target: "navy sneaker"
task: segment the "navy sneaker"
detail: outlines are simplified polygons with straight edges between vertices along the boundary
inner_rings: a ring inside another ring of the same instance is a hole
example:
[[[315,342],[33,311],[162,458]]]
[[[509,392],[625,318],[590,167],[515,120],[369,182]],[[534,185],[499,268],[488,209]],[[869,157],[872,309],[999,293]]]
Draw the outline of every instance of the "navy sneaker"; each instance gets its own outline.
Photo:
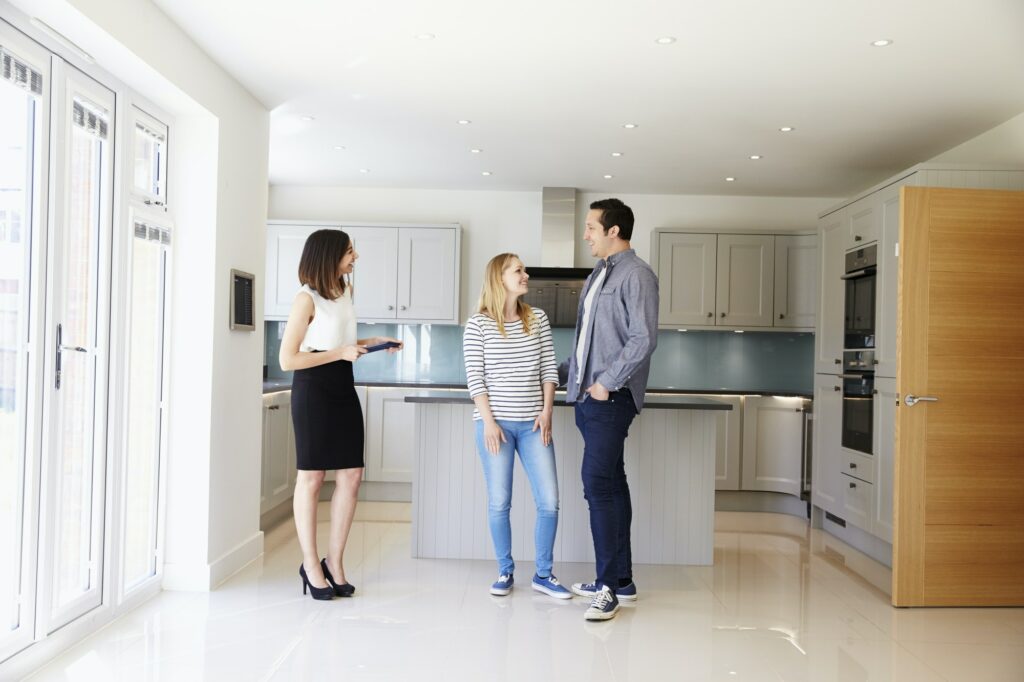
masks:
[[[619,602],[615,595],[607,586],[603,586],[601,590],[596,593],[591,602],[590,606],[585,613],[585,619],[589,621],[600,621],[609,620],[615,617],[619,608]]]
[[[536,574],[532,578],[532,585],[533,589],[544,593],[552,597],[560,599],[569,599],[573,596],[565,587],[561,585],[555,576],[542,577]]]
[[[592,599],[598,592],[596,581],[595,583],[574,583],[571,589],[574,594]],[[625,601],[637,601],[637,589],[634,582],[630,582],[628,586],[616,588],[614,592],[618,600]]]
[[[498,580],[494,582],[490,588],[490,594],[498,596],[507,596],[513,589],[514,579],[512,574],[504,574],[499,576]]]

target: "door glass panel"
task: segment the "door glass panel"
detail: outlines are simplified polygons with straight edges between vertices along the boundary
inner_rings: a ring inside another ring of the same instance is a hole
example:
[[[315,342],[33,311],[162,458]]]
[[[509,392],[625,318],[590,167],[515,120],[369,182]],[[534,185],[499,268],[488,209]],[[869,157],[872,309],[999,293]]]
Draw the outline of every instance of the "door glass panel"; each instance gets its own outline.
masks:
[[[163,366],[163,327],[166,255],[162,242],[170,238],[166,230],[135,221],[133,239],[129,334],[129,371],[125,489],[124,583],[126,592],[141,581],[155,574],[156,566],[158,483],[161,430],[161,401]]]
[[[28,390],[28,358],[27,345],[29,338],[31,226],[39,159],[38,134],[41,104],[30,92],[9,82],[0,82],[0,186],[0,635],[21,625],[23,616],[17,597],[21,587],[24,552],[24,526],[27,458],[26,441]]]
[[[98,569],[100,540],[99,515],[102,453],[97,450],[95,440],[97,409],[101,396],[96,395],[96,356],[98,337],[98,300],[101,226],[107,212],[103,204],[107,193],[104,183],[107,167],[107,111],[76,97],[73,102],[66,181],[66,218],[58,248],[61,308],[57,319],[62,326],[59,342],[62,346],[57,403],[57,451],[56,455],[57,497],[54,597],[53,607],[58,609],[93,588]]]

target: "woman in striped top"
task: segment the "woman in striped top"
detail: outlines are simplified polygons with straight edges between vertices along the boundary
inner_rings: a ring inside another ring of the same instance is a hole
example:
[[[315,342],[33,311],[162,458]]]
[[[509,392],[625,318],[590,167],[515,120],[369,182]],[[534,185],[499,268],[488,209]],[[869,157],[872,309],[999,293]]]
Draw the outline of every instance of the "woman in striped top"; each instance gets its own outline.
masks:
[[[463,346],[468,388],[476,406],[474,413],[477,445],[487,487],[489,526],[498,562],[499,578],[490,588],[491,595],[505,596],[511,592],[515,566],[511,554],[510,511],[514,457],[517,451],[530,482],[537,511],[535,532],[536,570],[531,587],[551,596],[568,600],[572,596],[552,574],[553,550],[558,518],[558,490],[551,427],[554,393],[559,380],[549,322],[543,310],[533,308],[519,299],[528,292],[528,273],[516,254],[505,253],[492,258],[486,268],[478,312],[466,322]]]

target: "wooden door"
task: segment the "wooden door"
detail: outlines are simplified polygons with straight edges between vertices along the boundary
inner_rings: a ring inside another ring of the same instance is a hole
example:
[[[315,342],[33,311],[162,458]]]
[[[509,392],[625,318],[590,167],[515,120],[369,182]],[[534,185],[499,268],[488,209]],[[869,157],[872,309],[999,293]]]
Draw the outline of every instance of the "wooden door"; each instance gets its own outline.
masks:
[[[903,187],[901,196],[899,321],[897,347],[897,391],[904,404],[897,410],[896,429],[893,571],[893,604],[897,606],[1024,606],[1024,425],[1017,398],[1024,380],[1024,192]],[[908,406],[912,396],[938,399]]]

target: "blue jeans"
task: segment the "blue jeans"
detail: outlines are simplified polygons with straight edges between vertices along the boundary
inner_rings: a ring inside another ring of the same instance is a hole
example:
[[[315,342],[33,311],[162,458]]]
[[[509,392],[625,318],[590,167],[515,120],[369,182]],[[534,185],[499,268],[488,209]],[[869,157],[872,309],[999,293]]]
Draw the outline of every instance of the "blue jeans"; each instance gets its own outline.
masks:
[[[528,477],[536,506],[535,543],[537,573],[545,577],[551,575],[554,543],[557,527],[559,505],[557,479],[553,444],[543,445],[541,430],[531,431],[535,422],[497,420],[507,442],[501,443],[497,454],[488,453],[483,436],[484,424],[481,419],[475,422],[477,449],[481,460],[487,488],[489,525],[498,565],[499,574],[512,574],[515,568],[511,553],[511,533],[510,514],[514,457],[517,452]]]
[[[597,581],[614,589],[622,582],[632,581],[630,529],[632,517],[630,494],[624,468],[624,442],[636,413],[635,404],[629,390],[621,390],[611,394],[607,401],[599,401],[589,397],[575,404],[576,423],[585,443],[581,474],[585,497],[589,505],[591,531],[595,550]]]

